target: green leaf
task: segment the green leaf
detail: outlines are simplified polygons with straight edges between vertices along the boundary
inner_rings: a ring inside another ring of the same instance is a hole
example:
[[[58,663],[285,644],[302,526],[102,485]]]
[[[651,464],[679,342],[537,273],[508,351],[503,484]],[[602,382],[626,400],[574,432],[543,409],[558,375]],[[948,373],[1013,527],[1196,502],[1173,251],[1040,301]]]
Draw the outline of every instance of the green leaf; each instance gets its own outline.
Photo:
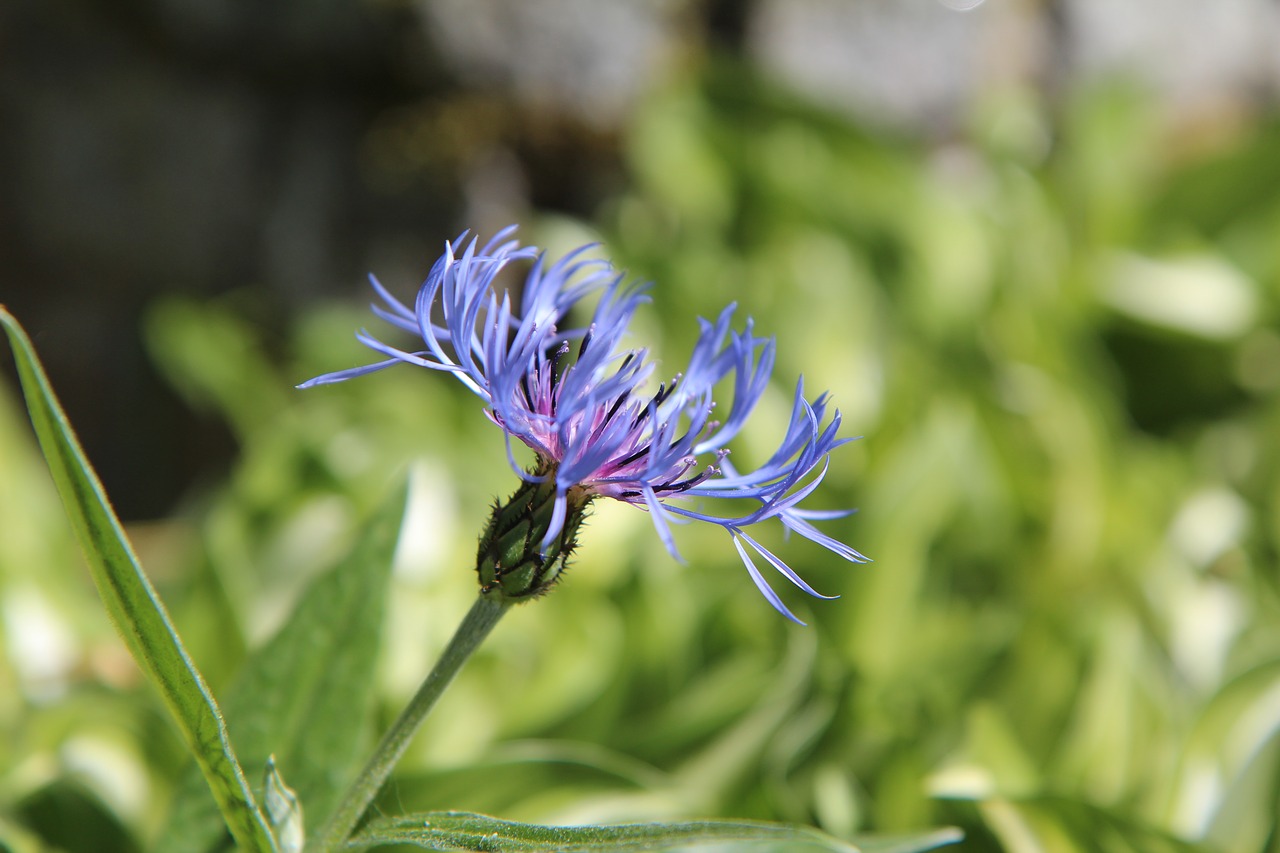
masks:
[[[272,755],[304,806],[311,830],[331,812],[338,794],[354,774],[373,708],[375,670],[391,564],[405,507],[406,491],[402,488],[375,513],[349,555],[333,570],[314,580],[278,633],[252,655],[225,698],[226,715],[235,741],[247,767],[264,767]],[[216,846],[223,829],[200,791],[194,771],[182,781],[158,848],[170,853],[208,850]]]
[[[752,821],[695,821],[665,824],[656,823],[603,826],[543,826],[512,822],[472,813],[447,811],[416,814],[374,821],[344,847],[353,851],[384,844],[405,844],[438,851],[524,851],[661,850],[705,844],[749,844],[789,850],[809,848],[854,853],[912,853],[929,850],[961,840],[960,832],[948,828],[915,836],[871,841],[864,845],[854,845],[807,827]]]
[[[964,834],[958,829],[951,826],[919,833],[863,838],[858,840],[856,846],[863,853],[918,853],[957,843],[964,839]]]
[[[252,851],[274,851],[272,836],[235,757],[219,708],[179,639],[167,613],[138,562],[101,485],[77,441],[30,342],[17,320],[0,306],[0,322],[8,335],[33,426],[107,612],[143,671],[157,687],[192,752],[226,822],[240,847]]]
[[[34,833],[19,824],[9,821],[4,815],[0,815],[0,849],[10,853],[45,853],[47,848],[42,839]]]

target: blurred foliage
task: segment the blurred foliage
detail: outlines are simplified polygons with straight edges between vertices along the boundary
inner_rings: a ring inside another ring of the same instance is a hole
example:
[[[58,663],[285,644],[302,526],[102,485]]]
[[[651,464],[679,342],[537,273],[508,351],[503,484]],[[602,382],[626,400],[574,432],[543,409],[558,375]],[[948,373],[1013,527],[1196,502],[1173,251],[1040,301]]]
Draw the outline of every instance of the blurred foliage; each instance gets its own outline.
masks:
[[[637,332],[674,366],[686,356],[702,317],[735,300],[779,341],[778,383],[734,453],[765,454],[785,422],[790,378],[833,393],[857,442],[837,453],[821,499],[862,512],[825,528],[877,560],[853,567],[800,540],[781,545],[789,562],[836,603],[788,598],[812,626],[798,630],[770,611],[718,531],[678,530],[687,567],[668,558],[641,512],[613,504],[596,509],[575,565],[555,594],[510,616],[449,692],[386,793],[386,811],[462,808],[515,820],[610,822],[723,816],[805,822],[837,836],[958,824],[971,851],[1280,851],[1280,524],[1280,259],[1279,122],[1261,120],[1208,139],[1174,138],[1150,102],[1119,85],[1078,92],[1052,110],[1028,92],[993,93],[952,143],[930,146],[867,132],[732,68],[714,68],[653,95],[625,140],[632,181],[592,226],[546,217],[524,228],[524,239],[560,249],[596,232],[616,261],[657,285]],[[138,547],[200,666],[221,696],[250,648],[274,632],[306,583],[344,555],[368,515],[408,475],[411,491],[378,672],[380,726],[400,708],[471,602],[473,541],[489,501],[514,487],[497,431],[485,423],[477,401],[445,378],[405,368],[301,394],[296,381],[368,360],[350,331],[370,321],[358,306],[316,308],[285,341],[268,338],[245,296],[213,304],[159,303],[146,330],[155,361],[193,406],[232,425],[242,453],[225,483],[209,484],[164,523],[133,531]],[[2,641],[0,727],[0,844],[14,851],[135,849],[154,842],[183,768],[181,750],[98,609],[11,392],[0,407]],[[417,282],[386,282],[405,295]]]

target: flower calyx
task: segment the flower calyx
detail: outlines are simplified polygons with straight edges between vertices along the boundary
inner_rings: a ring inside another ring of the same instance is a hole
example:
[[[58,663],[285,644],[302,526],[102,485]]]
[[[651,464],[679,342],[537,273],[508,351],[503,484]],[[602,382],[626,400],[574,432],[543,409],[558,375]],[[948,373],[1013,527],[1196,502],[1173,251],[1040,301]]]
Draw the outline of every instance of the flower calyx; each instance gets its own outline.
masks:
[[[554,520],[557,494],[554,465],[542,460],[532,473],[534,479],[525,481],[507,501],[495,503],[479,543],[477,569],[482,595],[493,596],[508,602],[526,600],[547,593],[560,577],[577,543],[576,536],[586,516],[586,508],[594,495],[573,487],[565,496],[564,518],[559,530],[547,541]]]

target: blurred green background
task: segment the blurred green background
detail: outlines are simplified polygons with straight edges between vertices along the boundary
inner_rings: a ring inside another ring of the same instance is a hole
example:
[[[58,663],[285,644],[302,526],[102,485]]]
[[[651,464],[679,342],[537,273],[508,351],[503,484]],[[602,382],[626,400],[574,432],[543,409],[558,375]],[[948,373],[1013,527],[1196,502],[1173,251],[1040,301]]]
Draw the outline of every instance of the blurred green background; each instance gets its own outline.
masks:
[[[5,302],[28,327],[185,640],[217,693],[284,617],[305,584],[341,557],[370,511],[407,477],[412,487],[379,674],[384,723],[402,706],[476,594],[469,564],[487,505],[516,482],[475,398],[443,377],[406,368],[303,394],[296,381],[368,360],[351,331],[367,324],[365,269],[408,298],[448,236],[520,221],[523,238],[558,252],[588,240],[656,289],[635,327],[673,373],[689,353],[697,322],[734,300],[779,342],[777,384],[734,453],[760,459],[784,426],[793,378],[833,393],[857,442],[838,452],[815,506],[861,508],[826,528],[876,561],[851,567],[805,541],[768,540],[833,603],[786,597],[811,627],[798,630],[767,607],[718,531],[677,530],[687,566],[669,559],[640,511],[600,505],[564,585],[508,618],[437,709],[384,798],[386,811],[455,807],[524,820],[575,822],[727,816],[806,822],[838,835],[958,824],[971,851],[1280,851],[1280,478],[1280,159],[1274,3],[1176,4],[1138,20],[1095,2],[869,2],[417,4],[35,4],[11,7],[4,72]],[[101,611],[32,438],[13,381],[0,385],[0,845],[16,852],[146,850],[158,835],[184,761],[180,744]]]

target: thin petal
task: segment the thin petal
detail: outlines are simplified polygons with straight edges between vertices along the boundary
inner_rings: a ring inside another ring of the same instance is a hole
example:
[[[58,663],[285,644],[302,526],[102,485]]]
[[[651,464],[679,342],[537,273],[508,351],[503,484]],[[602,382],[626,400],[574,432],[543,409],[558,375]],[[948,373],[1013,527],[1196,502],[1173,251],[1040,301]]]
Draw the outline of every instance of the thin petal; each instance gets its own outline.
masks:
[[[305,389],[322,385],[336,383],[382,370],[386,368],[402,362],[400,358],[392,358],[378,363],[334,372],[315,377],[295,386],[299,389]]]
[[[662,542],[672,557],[683,564],[684,560],[677,549],[669,527],[666,509],[658,500],[652,488],[645,486],[641,490],[646,505],[649,510],[654,526]]]
[[[564,492],[558,490],[554,503],[552,517],[549,523],[547,531],[540,544],[540,548],[544,550],[562,531],[567,512],[567,498]]]
[[[733,541],[736,548],[755,585],[777,611],[790,620],[798,625],[805,626],[804,622],[798,619],[785,605],[777,594],[763,577],[739,541],[735,536]]]
[[[744,540],[774,568],[795,585],[810,595],[819,598],[830,600],[839,598],[838,594],[830,596],[819,593],[815,590],[788,566],[771,552],[765,548],[747,534],[739,530],[736,535]]]

